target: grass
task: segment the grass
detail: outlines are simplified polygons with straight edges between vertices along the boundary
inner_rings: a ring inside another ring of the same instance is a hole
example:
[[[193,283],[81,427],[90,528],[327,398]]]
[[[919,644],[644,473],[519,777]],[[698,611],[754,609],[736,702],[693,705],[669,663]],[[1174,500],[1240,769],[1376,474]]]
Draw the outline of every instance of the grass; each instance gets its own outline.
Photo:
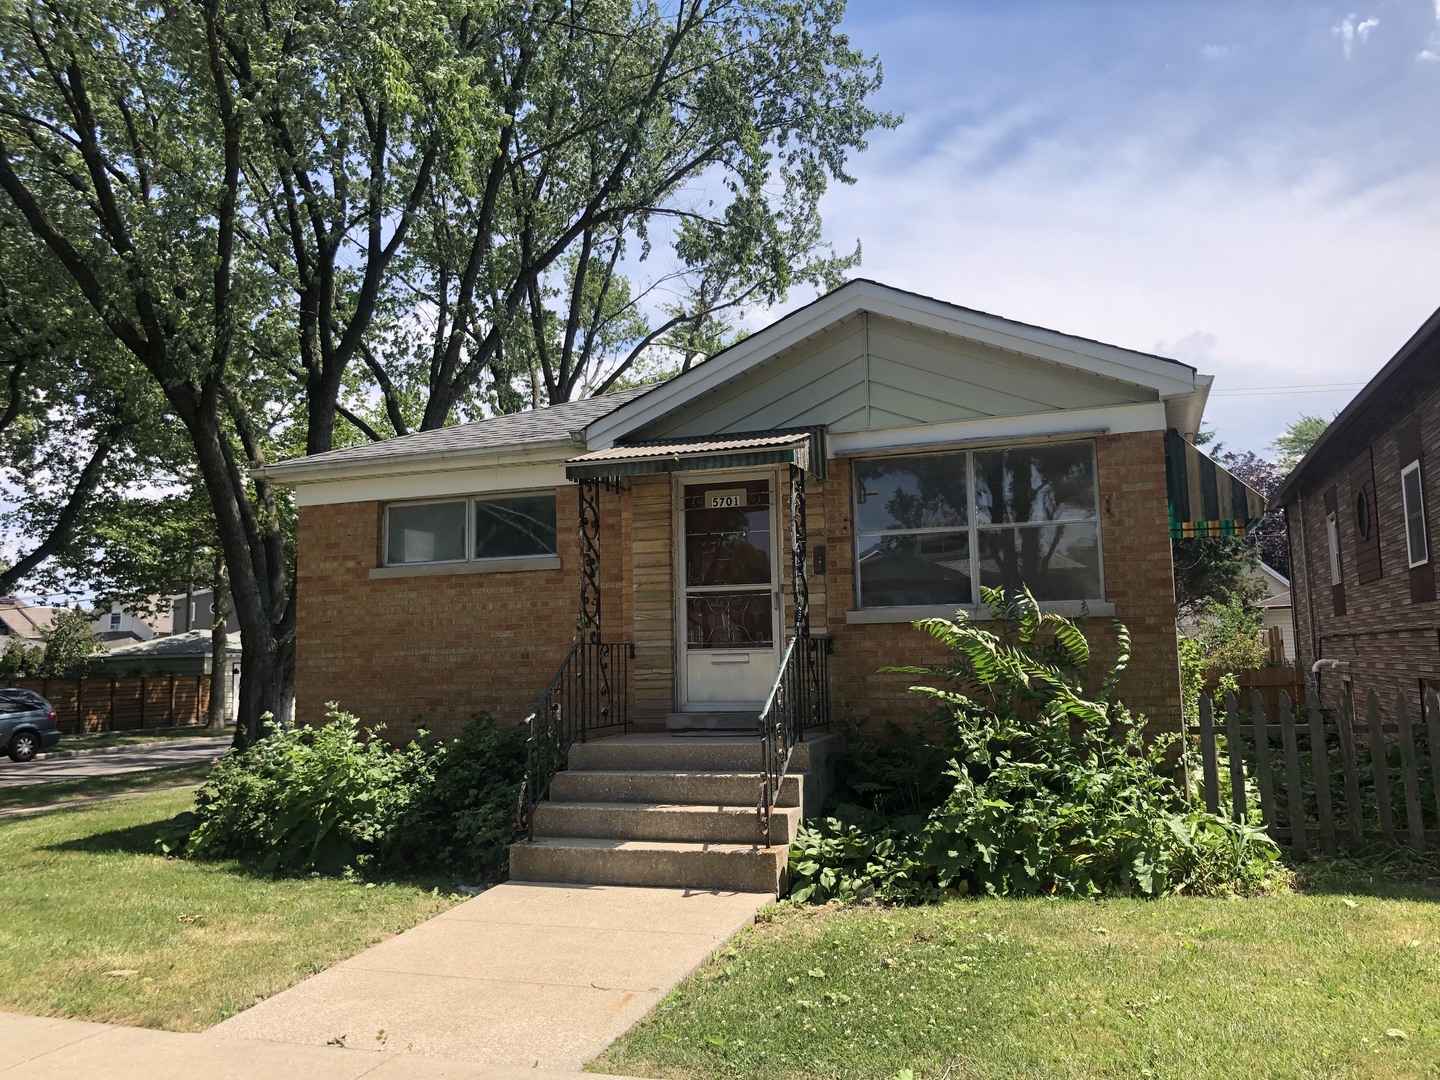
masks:
[[[144,771],[105,776],[0,787],[0,810],[22,807],[48,807],[103,796],[142,791],[153,788],[198,783],[204,779],[211,767],[209,761]]]
[[[4,871],[0,875],[0,909],[5,912],[4,946],[0,950],[0,1010],[187,1031],[201,1030],[366,947],[445,909],[452,900],[414,884],[368,884],[329,878],[277,879],[252,875],[233,863],[194,863],[156,856],[152,842],[169,821],[192,805],[193,789],[148,794],[40,815],[0,819]]]
[[[593,1064],[600,1071],[655,1077],[889,1078],[922,1078],[1123,1077],[1420,1077],[1440,1073],[1440,1015],[1433,996],[1440,969],[1440,891],[1425,885],[1392,885],[1354,892],[1331,883],[1275,898],[1070,901],[970,899],[919,909],[848,908],[782,909],[774,920],[746,931]]]
[[[138,745],[159,741],[171,741],[190,738],[233,735],[233,725],[221,730],[195,726],[187,726],[116,732],[97,732],[80,735],[63,735],[59,743],[48,751],[42,751],[42,756],[58,752],[111,748]]]

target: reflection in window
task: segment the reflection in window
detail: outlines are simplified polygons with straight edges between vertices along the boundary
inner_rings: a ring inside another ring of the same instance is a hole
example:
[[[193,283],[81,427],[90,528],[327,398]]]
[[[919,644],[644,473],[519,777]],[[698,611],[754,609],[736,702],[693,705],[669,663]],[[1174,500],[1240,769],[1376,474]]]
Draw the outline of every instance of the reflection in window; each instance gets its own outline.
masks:
[[[978,604],[980,586],[1027,587],[1041,600],[1082,600],[1102,597],[1094,443],[1076,442],[857,461],[854,466],[859,607],[885,607]]]
[[[556,499],[548,494],[476,500],[474,559],[513,558],[554,554],[556,550]]]
[[[717,485],[687,485],[684,492],[684,512],[686,579],[687,586],[756,585],[769,584],[771,580],[771,524],[768,483],[762,479]]]
[[[386,508],[385,564],[396,565],[524,558],[556,554],[556,500],[553,492],[453,500],[448,502],[392,504]]]

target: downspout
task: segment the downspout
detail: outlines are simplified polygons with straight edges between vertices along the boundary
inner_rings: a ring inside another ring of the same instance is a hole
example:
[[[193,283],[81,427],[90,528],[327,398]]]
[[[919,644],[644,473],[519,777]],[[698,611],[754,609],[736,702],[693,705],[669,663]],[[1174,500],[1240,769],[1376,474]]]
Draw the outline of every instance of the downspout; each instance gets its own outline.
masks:
[[[1300,549],[1304,566],[1303,576],[1305,583],[1307,620],[1309,624],[1309,644],[1313,659],[1318,661],[1319,645],[1317,634],[1314,599],[1313,580],[1309,572],[1309,553],[1305,527],[1305,516],[1303,496],[1297,492],[1297,507],[1299,523]],[[1312,670],[1317,697],[1320,691],[1319,673],[1313,666]],[[1294,574],[1294,553],[1292,549],[1292,589]],[[1292,605],[1292,624],[1295,618]]]

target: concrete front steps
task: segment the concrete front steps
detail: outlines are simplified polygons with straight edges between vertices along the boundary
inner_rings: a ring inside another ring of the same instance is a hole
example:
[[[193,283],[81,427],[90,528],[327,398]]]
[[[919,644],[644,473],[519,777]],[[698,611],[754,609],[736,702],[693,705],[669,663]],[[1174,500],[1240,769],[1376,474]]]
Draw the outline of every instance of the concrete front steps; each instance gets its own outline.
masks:
[[[549,800],[535,807],[533,840],[511,846],[511,880],[579,884],[682,887],[778,894],[786,888],[788,849],[803,814],[817,810],[824,793],[827,758],[839,745],[838,736],[816,734],[795,749],[770,820],[769,846],[759,842],[760,744],[756,736],[708,737],[634,734],[577,745],[570,751],[569,768],[552,779]]]

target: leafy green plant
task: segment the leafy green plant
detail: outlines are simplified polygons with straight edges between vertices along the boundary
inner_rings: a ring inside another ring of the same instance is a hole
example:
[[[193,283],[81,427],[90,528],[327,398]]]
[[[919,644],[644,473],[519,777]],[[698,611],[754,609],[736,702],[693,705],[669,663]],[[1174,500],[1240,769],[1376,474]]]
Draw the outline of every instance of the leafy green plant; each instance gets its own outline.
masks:
[[[1091,651],[1082,628],[1067,618],[1042,612],[1031,594],[983,590],[996,630],[988,629],[967,618],[922,620],[917,627],[948,646],[951,660],[942,666],[897,669],[929,676],[936,683],[911,688],[937,704],[944,722],[947,791],[934,805],[907,820],[872,809],[837,814],[803,829],[792,852],[791,873],[796,899],[818,900],[872,895],[882,900],[915,901],[974,891],[1005,895],[1130,893],[1153,895],[1182,890],[1251,889],[1267,881],[1278,852],[1265,834],[1191,809],[1173,776],[1167,752],[1174,737],[1147,735],[1144,717],[1134,716],[1113,698],[1130,653],[1128,632],[1117,624],[1118,659],[1090,690]]]
[[[408,862],[418,862],[487,880],[503,878],[508,862],[508,848],[520,835],[515,825],[517,793],[525,772],[526,730],[517,726],[499,727],[488,714],[483,714],[465,728],[458,738],[437,748],[431,761],[427,786],[418,794],[402,824],[404,838],[396,853]]]
[[[192,858],[232,857],[252,861],[265,872],[331,874],[389,869],[449,872],[495,879],[505,875],[507,846],[515,837],[513,815],[524,753],[524,731],[497,727],[489,716],[480,716],[453,742],[437,744],[421,739],[396,748],[380,738],[381,727],[363,730],[358,719],[332,705],[327,725],[282,731],[222,758],[197,796],[193,822],[186,822],[183,836],[167,840],[170,848]]]
[[[254,859],[267,872],[317,872],[331,874],[370,867],[389,855],[422,785],[431,781],[434,751],[417,741],[396,750],[372,732],[363,731],[357,718],[332,706],[327,725],[280,731],[240,752],[225,754],[197,795],[195,824],[184,849],[192,857],[237,857]]]

